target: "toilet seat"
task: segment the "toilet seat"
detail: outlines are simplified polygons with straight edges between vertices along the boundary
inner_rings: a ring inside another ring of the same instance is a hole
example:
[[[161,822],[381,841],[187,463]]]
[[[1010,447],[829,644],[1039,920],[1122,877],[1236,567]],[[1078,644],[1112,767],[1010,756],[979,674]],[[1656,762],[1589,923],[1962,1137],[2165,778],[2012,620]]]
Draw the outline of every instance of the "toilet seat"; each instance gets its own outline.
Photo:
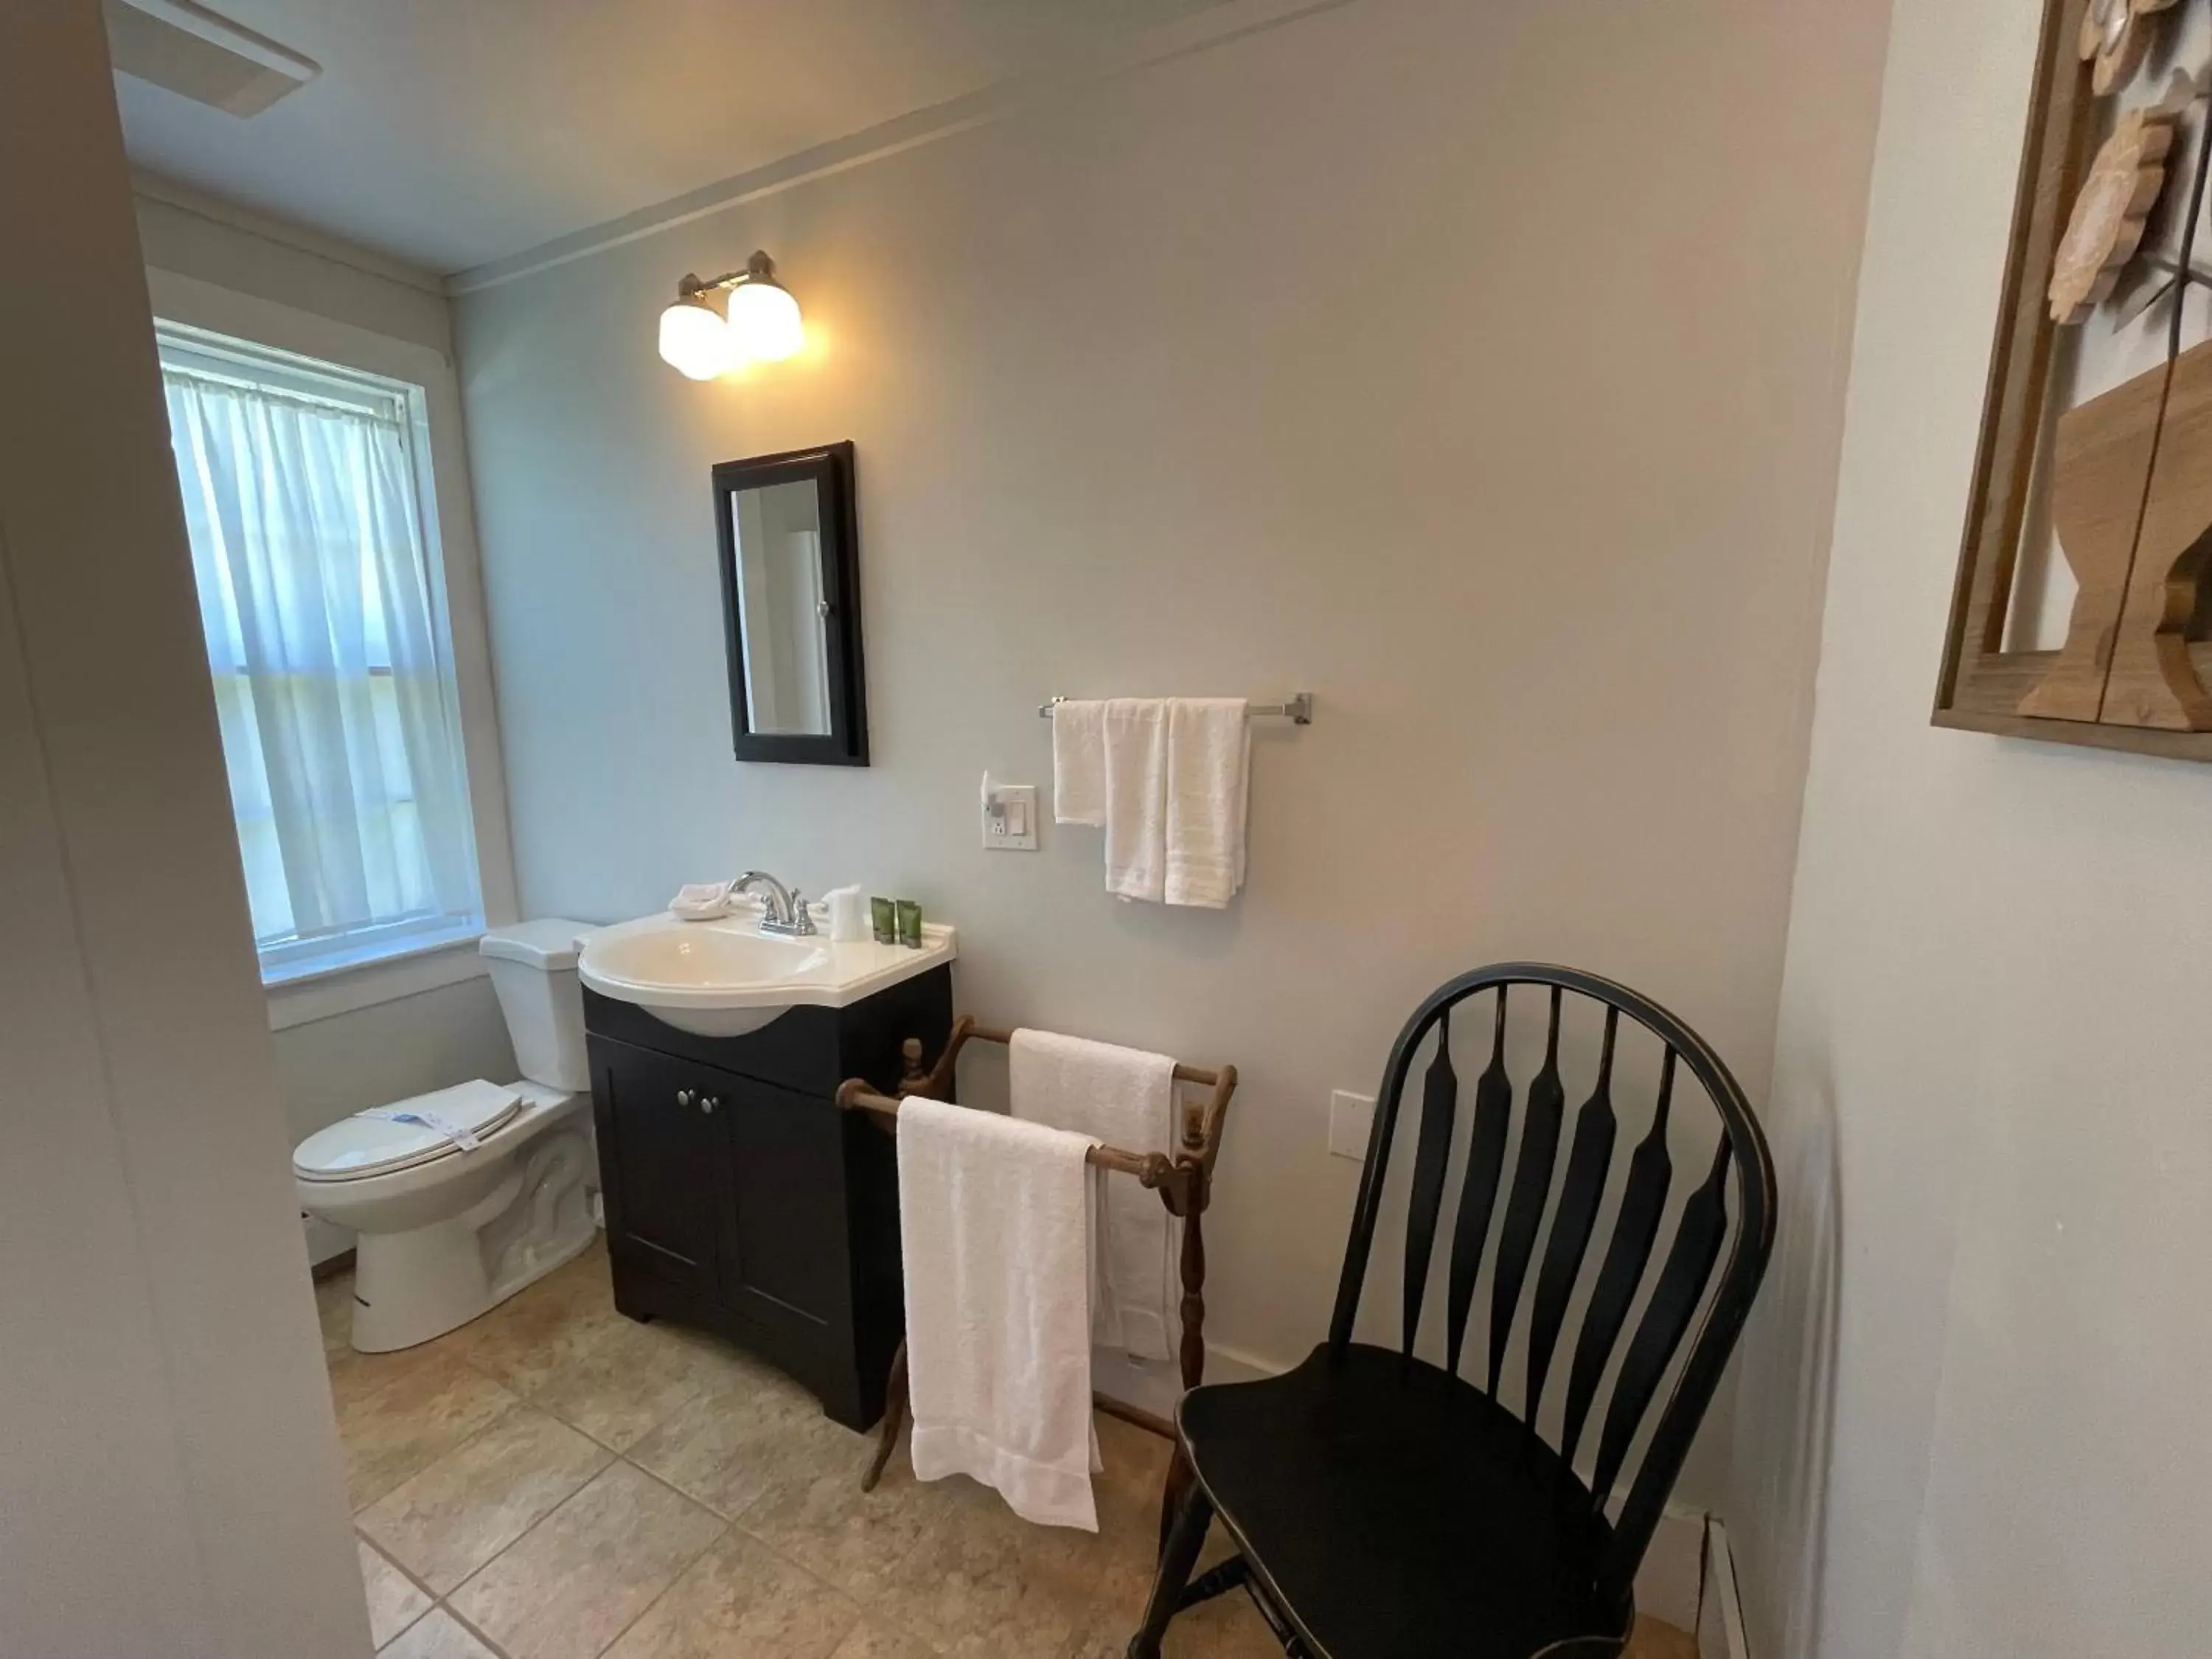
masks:
[[[367,1179],[452,1157],[464,1148],[448,1130],[477,1140],[501,1128],[521,1110],[525,1097],[518,1088],[476,1080],[356,1114],[308,1137],[295,1150],[292,1167],[302,1181],[335,1183]],[[420,1117],[421,1121],[394,1121],[404,1115]]]

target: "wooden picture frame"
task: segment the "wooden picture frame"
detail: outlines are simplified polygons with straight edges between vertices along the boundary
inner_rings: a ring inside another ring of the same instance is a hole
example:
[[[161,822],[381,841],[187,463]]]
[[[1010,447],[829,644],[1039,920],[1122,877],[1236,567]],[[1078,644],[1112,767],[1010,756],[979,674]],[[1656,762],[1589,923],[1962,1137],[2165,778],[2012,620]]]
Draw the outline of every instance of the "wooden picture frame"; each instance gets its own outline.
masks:
[[[2101,102],[2077,46],[2089,0],[2046,0],[1976,464],[1932,715],[1935,726],[2192,760],[2212,760],[2212,729],[2172,729],[2186,714],[2148,712],[2151,702],[2172,697],[2139,696],[2157,623],[2156,651],[2174,653],[2172,674],[2212,684],[2212,652],[2202,615],[2142,619],[2144,607],[2156,611],[2174,583],[2130,560],[2116,587],[2076,606],[2068,644],[2074,666],[2098,678],[2074,686],[2073,718],[2022,712],[2024,701],[2051,708],[2068,702],[2048,693],[2060,650],[2008,648],[2006,635],[2024,534],[2053,465],[2052,374],[2058,331],[2045,299],[2054,258],[2087,170]],[[2156,386],[2136,394],[2153,400],[2148,418],[2153,436],[2196,421],[2170,364],[2171,398]],[[2203,186],[2179,144],[2170,163],[2189,190]],[[2148,509],[2139,508],[2130,532],[2139,544]],[[2119,401],[2124,386],[2096,401]]]

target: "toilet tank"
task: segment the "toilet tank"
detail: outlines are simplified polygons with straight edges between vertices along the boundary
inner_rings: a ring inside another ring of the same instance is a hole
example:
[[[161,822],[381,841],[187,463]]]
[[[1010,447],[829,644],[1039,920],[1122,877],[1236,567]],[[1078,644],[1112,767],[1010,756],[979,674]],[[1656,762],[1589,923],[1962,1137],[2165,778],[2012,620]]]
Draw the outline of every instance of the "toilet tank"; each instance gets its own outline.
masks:
[[[557,919],[545,919],[489,929],[479,941],[524,1079],[552,1088],[580,1093],[590,1087],[577,957],[582,940],[599,930],[591,925]]]

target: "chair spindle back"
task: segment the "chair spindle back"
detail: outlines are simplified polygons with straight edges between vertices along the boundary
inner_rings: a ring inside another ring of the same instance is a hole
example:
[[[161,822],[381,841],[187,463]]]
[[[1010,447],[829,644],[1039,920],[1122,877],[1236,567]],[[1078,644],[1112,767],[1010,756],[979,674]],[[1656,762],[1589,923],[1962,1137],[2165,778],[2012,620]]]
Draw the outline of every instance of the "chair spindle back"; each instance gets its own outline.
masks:
[[[1385,1066],[1329,1339],[1338,1352],[1352,1340],[1401,1106],[1413,1062],[1433,1030],[1437,1039],[1420,1084],[1403,1264],[1401,1352],[1410,1361],[1421,1325],[1457,1134],[1461,1089],[1451,1052],[1450,1017],[1461,1005],[1487,993],[1495,1001],[1488,1062],[1477,1079],[1445,1261],[1444,1368],[1457,1376],[1499,1194],[1506,1194],[1492,1274],[1484,1390],[1499,1406],[1510,1342],[1526,1303],[1526,1376],[1518,1415],[1534,1431],[1611,1182],[1619,1126],[1612,1094],[1623,1016],[1663,1044],[1650,1127],[1631,1153],[1565,1370],[1558,1452],[1573,1464],[1610,1369],[1613,1384],[1601,1413],[1590,1488],[1595,1510],[1605,1511],[1643,1425],[1693,1323],[1698,1327],[1615,1517],[1601,1588],[1626,1594],[1748,1311],[1771,1249],[1776,1197],[1771,1161],[1762,1132],[1733,1075],[1702,1038],[1666,1010],[1629,988],[1576,969],[1510,963],[1462,975],[1431,994],[1401,1030]],[[1719,1133],[1701,1184],[1686,1198],[1617,1370],[1611,1364],[1656,1253],[1674,1176],[1669,1148],[1680,1072],[1686,1067],[1718,1121]],[[1568,997],[1602,1005],[1603,1027],[1593,1086],[1576,1114],[1555,1200],[1553,1195],[1568,1095],[1559,1061],[1562,1014]],[[1548,997],[1544,1062],[1528,1085],[1511,1181],[1504,1181],[1516,1091],[1505,1054],[1513,992],[1527,987]]]

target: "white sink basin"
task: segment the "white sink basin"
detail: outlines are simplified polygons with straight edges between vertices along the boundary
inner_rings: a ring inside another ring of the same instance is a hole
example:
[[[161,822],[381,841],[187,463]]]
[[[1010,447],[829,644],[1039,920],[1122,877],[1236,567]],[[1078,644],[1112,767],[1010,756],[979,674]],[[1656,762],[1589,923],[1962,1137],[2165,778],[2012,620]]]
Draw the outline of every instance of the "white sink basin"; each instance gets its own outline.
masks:
[[[757,915],[746,912],[707,922],[686,922],[665,912],[599,930],[587,940],[577,963],[582,982],[601,994],[636,1006],[675,1029],[705,1036],[734,1036],[760,1029],[796,1005],[842,1007],[954,958],[955,934],[950,927],[926,926],[921,950],[866,942],[832,943],[825,936],[793,939],[760,933]]]

